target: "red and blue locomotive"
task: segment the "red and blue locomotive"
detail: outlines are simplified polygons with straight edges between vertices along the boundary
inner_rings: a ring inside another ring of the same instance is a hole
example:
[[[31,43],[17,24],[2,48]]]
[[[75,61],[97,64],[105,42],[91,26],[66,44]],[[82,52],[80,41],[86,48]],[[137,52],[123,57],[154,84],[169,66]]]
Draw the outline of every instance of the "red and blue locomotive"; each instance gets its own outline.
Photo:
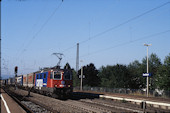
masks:
[[[50,70],[45,70],[40,72],[36,72],[35,75],[35,79],[34,77],[35,83],[34,81],[35,86],[34,84],[34,89],[40,92],[41,93],[48,95],[57,96],[63,97],[71,95],[71,94],[73,90],[72,72],[71,70],[65,69],[48,69]]]

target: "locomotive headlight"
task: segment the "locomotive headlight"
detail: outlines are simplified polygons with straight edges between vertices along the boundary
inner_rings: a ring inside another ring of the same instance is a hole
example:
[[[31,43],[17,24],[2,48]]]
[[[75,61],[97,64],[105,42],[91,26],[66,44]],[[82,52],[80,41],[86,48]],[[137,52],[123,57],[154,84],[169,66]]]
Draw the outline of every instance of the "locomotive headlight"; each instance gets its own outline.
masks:
[[[61,84],[64,85],[65,83],[65,81],[61,81]]]

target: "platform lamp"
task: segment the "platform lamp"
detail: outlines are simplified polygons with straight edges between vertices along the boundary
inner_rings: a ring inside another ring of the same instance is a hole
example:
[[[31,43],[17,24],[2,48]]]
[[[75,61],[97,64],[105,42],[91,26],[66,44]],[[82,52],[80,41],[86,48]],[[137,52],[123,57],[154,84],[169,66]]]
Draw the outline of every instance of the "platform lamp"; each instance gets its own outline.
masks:
[[[149,69],[148,56],[148,47],[152,45],[153,44],[144,44],[144,46],[147,46],[147,73],[149,73]],[[148,86],[149,82],[149,77],[147,75],[147,98],[149,95],[149,84]]]

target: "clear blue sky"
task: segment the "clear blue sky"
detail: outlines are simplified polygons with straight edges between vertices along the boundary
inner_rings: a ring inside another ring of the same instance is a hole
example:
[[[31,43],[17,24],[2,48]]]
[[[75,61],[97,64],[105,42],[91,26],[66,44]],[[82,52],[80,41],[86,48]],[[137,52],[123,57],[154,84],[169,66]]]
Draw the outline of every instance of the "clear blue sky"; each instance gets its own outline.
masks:
[[[19,70],[19,74],[26,74],[37,70],[43,67],[53,66],[57,64],[59,58],[50,54],[59,52],[64,54],[61,64],[63,67],[67,61],[74,69],[76,66],[76,43],[80,42],[80,60],[84,61],[79,65],[86,65],[92,62],[98,69],[102,66],[120,64],[126,64],[126,65],[135,60],[141,61],[146,55],[146,47],[142,45],[145,43],[153,45],[149,49],[149,53],[156,53],[163,63],[165,57],[170,53],[170,0],[64,0],[62,3],[62,0],[2,0],[1,5],[1,25],[2,33],[1,31],[2,45],[2,77],[10,76],[14,76],[14,67],[18,66]]]

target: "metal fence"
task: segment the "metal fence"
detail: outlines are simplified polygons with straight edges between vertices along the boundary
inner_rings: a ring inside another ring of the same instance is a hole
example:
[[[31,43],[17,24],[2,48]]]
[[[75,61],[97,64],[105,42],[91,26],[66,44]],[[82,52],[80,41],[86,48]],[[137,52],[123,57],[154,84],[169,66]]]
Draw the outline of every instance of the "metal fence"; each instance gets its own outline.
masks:
[[[133,89],[116,88],[111,88],[101,87],[83,87],[83,91],[88,91],[103,92],[115,93],[122,94],[135,95],[142,96],[146,96],[146,92],[145,90]],[[170,91],[165,91],[161,90],[163,91],[157,90],[150,90],[149,93],[149,97],[157,97],[166,98],[170,98]],[[74,90],[80,90],[80,87],[74,87]]]

